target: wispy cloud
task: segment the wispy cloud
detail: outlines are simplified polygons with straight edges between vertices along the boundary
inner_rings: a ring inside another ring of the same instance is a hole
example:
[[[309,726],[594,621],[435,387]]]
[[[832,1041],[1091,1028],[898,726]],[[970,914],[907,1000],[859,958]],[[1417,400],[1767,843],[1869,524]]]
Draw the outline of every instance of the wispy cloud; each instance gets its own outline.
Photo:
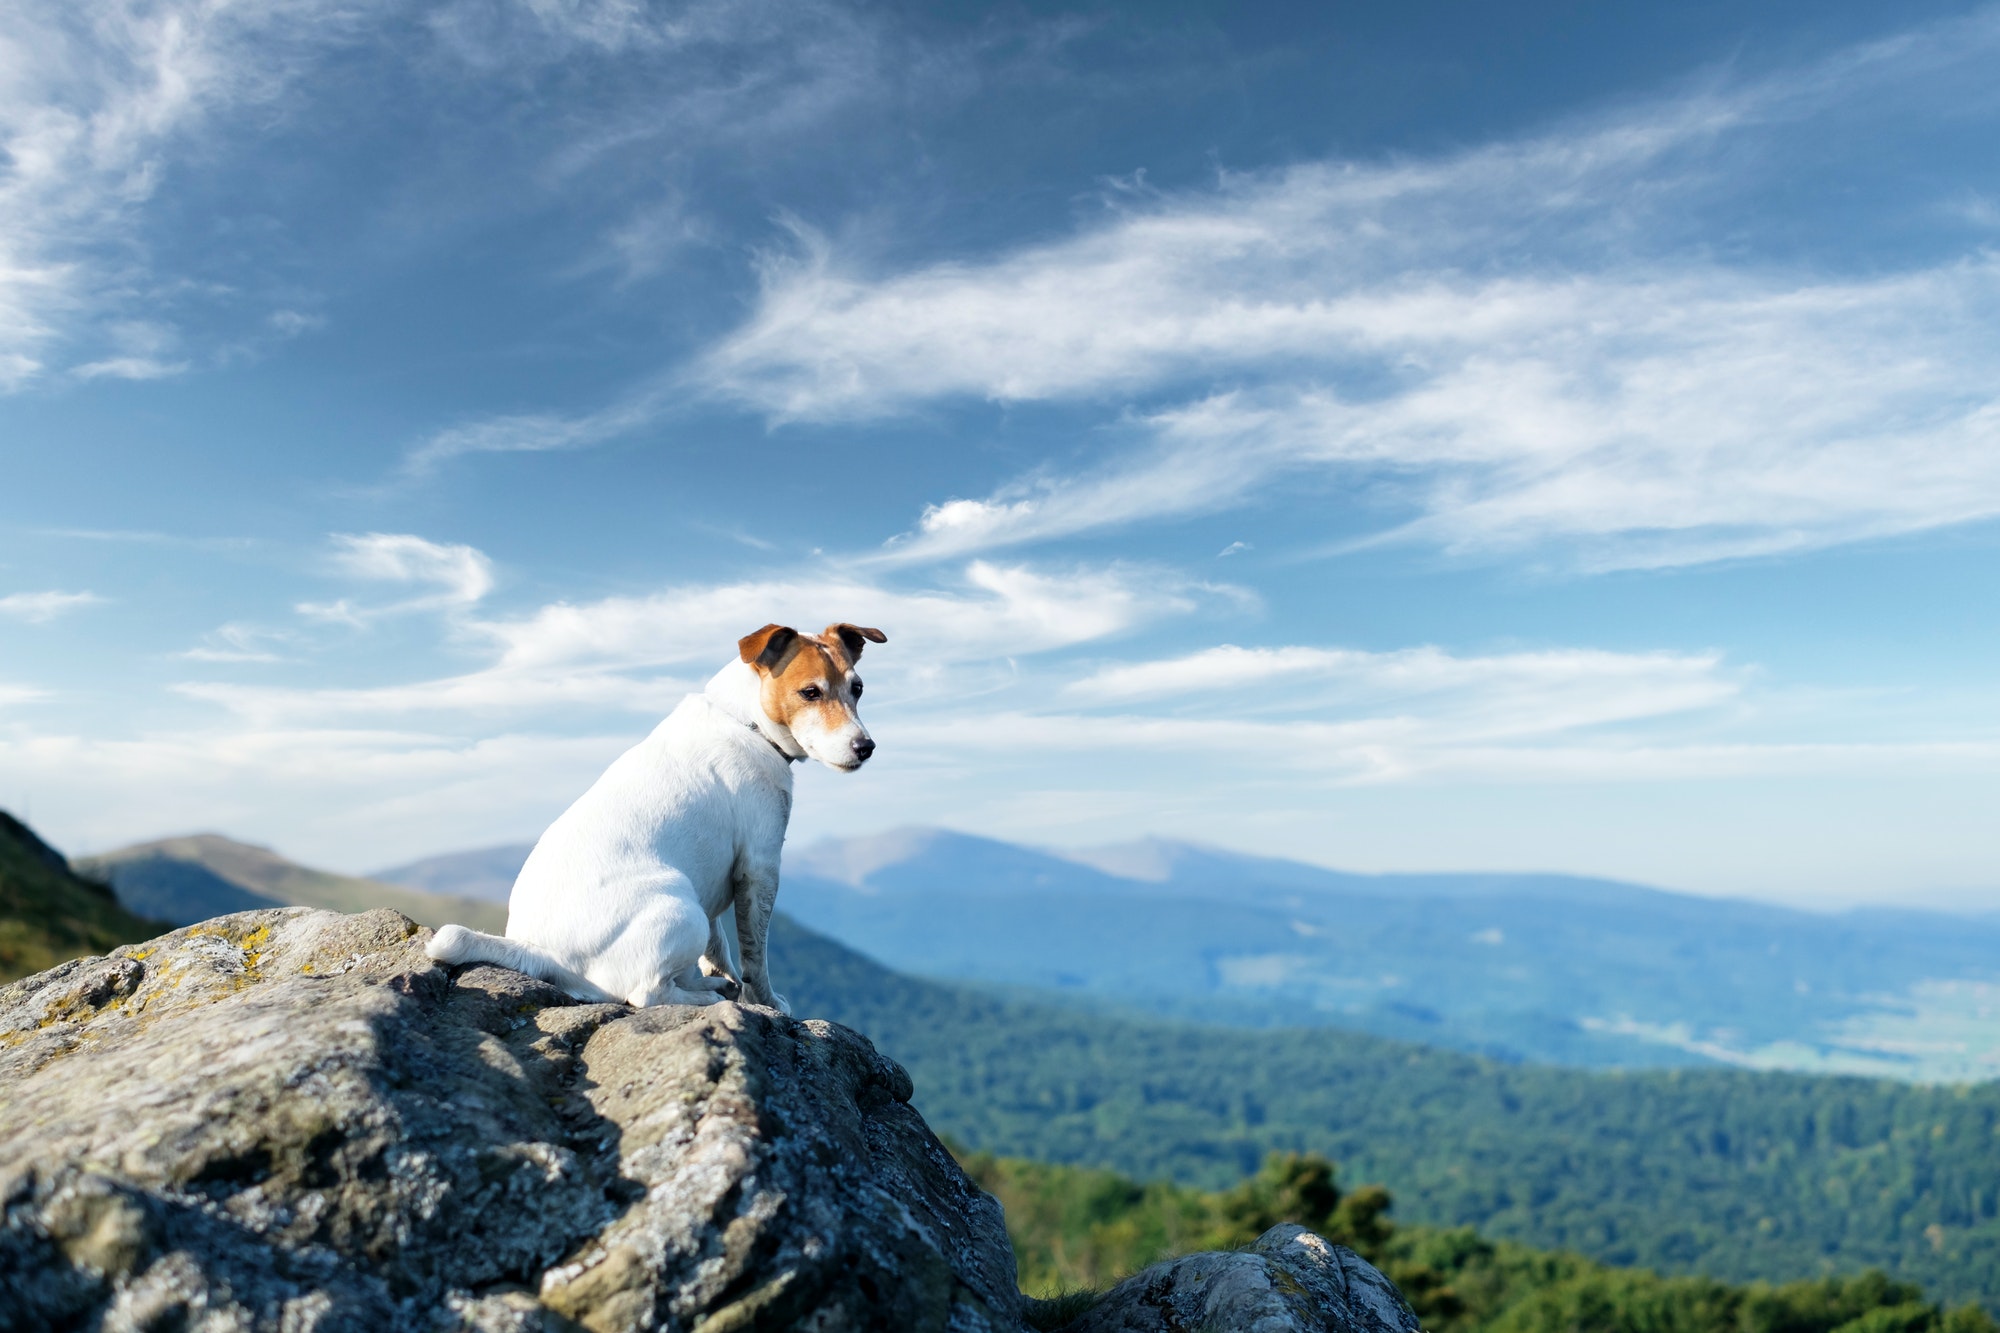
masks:
[[[1134,204],[1069,239],[990,258],[873,277],[847,268],[824,241],[768,269],[754,318],[705,356],[696,373],[706,390],[786,422],[867,418],[957,398],[1101,405],[1123,451],[1076,474],[1035,473],[989,494],[933,504],[889,556],[935,558],[1239,504],[1287,474],[1311,469],[1377,499],[1400,534],[1468,551],[1564,542],[1585,566],[1670,564],[1793,549],[2000,515],[2000,265],[1983,251],[1894,273],[1846,275],[1713,257],[1684,214],[1714,209],[1713,156],[1817,137],[1847,90],[1961,85],[2000,45],[1993,11],[1970,20],[1845,53],[1819,66],[1733,90],[1709,88],[1605,123],[1429,161],[1312,164]]]
[[[492,562],[478,549],[462,544],[439,544],[411,534],[338,534],[332,539],[331,566],[336,573],[362,580],[431,589],[418,595],[382,604],[361,603],[346,598],[330,603],[302,602],[297,610],[313,618],[359,624],[384,616],[423,611],[460,610],[478,603],[494,588]]]
[[[907,697],[947,688],[964,693],[995,676],[1006,678],[1007,662],[1115,637],[1150,622],[1191,611],[1203,600],[1242,594],[1188,583],[1158,570],[1121,567],[1056,571],[974,562],[952,581],[913,588],[863,580],[836,572],[666,589],[650,595],[551,604],[519,618],[457,617],[453,632],[488,649],[489,664],[463,675],[367,689],[296,689],[203,682],[183,683],[177,690],[271,724],[325,717],[385,717],[418,712],[471,712],[586,707],[661,712],[731,658],[737,639],[773,618],[812,632],[839,619],[878,625],[890,633],[893,647],[872,652],[870,672],[898,681]]]
[[[1110,666],[1068,685],[1065,694],[1084,703],[1123,704],[1198,695],[1205,708],[1226,712],[1249,708],[1308,716],[1342,708],[1415,708],[1428,713],[1483,714],[1485,732],[1555,730],[1711,708],[1737,698],[1740,686],[1715,654],[1623,653],[1582,648],[1463,657],[1430,647],[1381,652],[1298,646],[1253,648],[1224,645],[1180,657]]]
[[[646,390],[599,411],[571,416],[543,413],[510,414],[472,419],[434,432],[408,451],[401,469],[404,478],[422,478],[450,460],[468,454],[543,452],[587,448],[625,435],[656,419],[667,397],[663,390]]]
[[[120,347],[121,328],[157,345],[173,331],[149,318],[133,323],[119,311],[141,261],[134,245],[136,220],[156,192],[172,153],[222,113],[274,100],[327,43],[349,38],[374,6],[366,0],[287,0],[251,6],[210,4],[194,0],[113,0],[81,6],[61,0],[21,0],[0,13],[0,214],[8,223],[0,232],[0,389],[18,387],[42,374],[49,351],[78,321],[105,315],[114,355],[95,358],[77,370],[84,377],[154,378],[184,369],[185,362],[142,347]]]
[[[1310,792],[1354,785],[1430,783],[1536,783],[1693,781],[1762,776],[1990,775],[2000,763],[2000,740],[1871,743],[1754,741],[1720,742],[1684,737],[1592,736],[1574,733],[1599,721],[1561,713],[1521,718],[1505,731],[1491,729],[1483,716],[1413,714],[1362,717],[1344,721],[1088,714],[1022,710],[986,713],[977,718],[933,713],[902,724],[899,739],[934,754],[1016,767],[1027,754],[1044,767],[1055,754],[1092,768],[1095,778],[1070,768],[1070,784],[1132,790],[1166,787],[1185,800],[1187,788],[1150,778],[1132,765],[1160,762],[1203,765],[1202,798],[1249,808],[1249,793],[1262,790],[1296,819],[1311,809]]]
[[[240,623],[228,623],[205,635],[202,643],[179,654],[185,660],[223,664],[272,664],[288,661],[287,657],[276,650],[277,646],[291,643],[297,637],[289,632],[266,629]]]
[[[103,602],[104,598],[89,591],[73,592],[49,590],[47,591],[15,593],[0,597],[0,616],[36,624],[45,623],[74,610]]]
[[[0,392],[63,373],[81,380],[153,380],[239,355],[246,343],[291,337],[324,321],[291,305],[297,293],[244,297],[245,261],[228,278],[234,302],[268,300],[272,313],[217,341],[177,302],[191,275],[172,271],[157,198],[174,176],[235,161],[245,140],[268,140],[309,97],[338,96],[356,87],[337,54],[370,43],[375,65],[404,64],[416,96],[449,109],[416,133],[457,134],[459,154],[482,154],[511,204],[540,192],[579,195],[588,179],[594,208],[610,215],[601,247],[613,266],[643,273],[662,251],[701,235],[702,218],[677,215],[667,202],[686,192],[674,169],[696,153],[818,133],[839,109],[878,100],[925,62],[892,58],[881,17],[833,0],[694,0],[666,5],[617,0],[438,0],[414,7],[377,0],[281,0],[249,5],[199,0],[18,0],[0,13],[0,343]],[[591,92],[582,114],[541,115],[544,79],[574,79],[586,65]],[[432,463],[463,447],[495,447],[499,433],[460,433],[441,442]],[[467,124],[484,116],[510,122],[508,138],[482,141]],[[415,207],[448,214],[465,203],[426,198]],[[156,334],[156,347],[127,346],[135,329]],[[257,256],[247,230],[235,228],[232,243]]]

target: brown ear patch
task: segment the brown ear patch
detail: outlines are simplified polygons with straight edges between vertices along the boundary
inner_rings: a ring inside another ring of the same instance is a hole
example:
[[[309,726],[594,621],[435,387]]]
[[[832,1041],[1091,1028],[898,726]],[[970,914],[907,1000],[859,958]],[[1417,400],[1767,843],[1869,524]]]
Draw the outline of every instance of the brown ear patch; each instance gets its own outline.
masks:
[[[780,672],[786,663],[798,650],[800,637],[795,629],[775,624],[768,624],[739,640],[739,652],[742,660],[768,673]]]
[[[858,626],[847,623],[837,623],[827,627],[820,637],[824,640],[839,643],[845,651],[850,664],[859,660],[866,642],[886,643],[886,636],[880,629]]]

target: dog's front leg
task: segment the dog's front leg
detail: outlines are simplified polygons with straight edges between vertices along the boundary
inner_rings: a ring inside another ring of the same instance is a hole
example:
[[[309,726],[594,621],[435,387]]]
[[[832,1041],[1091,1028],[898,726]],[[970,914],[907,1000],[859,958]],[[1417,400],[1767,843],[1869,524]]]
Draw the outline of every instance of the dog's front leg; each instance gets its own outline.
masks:
[[[744,1002],[772,1006],[789,1015],[791,1011],[788,1002],[773,989],[768,970],[768,932],[778,890],[778,876],[775,867],[768,870],[746,871],[739,875],[734,888],[734,906],[741,959]]]

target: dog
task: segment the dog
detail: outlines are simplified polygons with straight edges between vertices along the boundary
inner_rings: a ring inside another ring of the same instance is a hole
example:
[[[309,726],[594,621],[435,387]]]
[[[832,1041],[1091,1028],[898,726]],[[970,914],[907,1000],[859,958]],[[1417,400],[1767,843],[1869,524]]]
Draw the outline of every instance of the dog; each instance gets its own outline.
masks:
[[[791,1011],[769,981],[767,943],[793,789],[792,763],[809,758],[851,774],[876,750],[857,712],[863,684],[854,670],[866,643],[886,643],[884,632],[841,622],[814,636],[772,623],[739,640],[739,654],[697,694],[689,695],[648,737],[623,755],[540,837],[513,886],[505,938],[454,925],[440,928],[426,948],[430,957],[444,963],[492,962],[546,980],[580,1000],[622,1002],[635,1006],[711,1004],[734,984],[742,1001]]]

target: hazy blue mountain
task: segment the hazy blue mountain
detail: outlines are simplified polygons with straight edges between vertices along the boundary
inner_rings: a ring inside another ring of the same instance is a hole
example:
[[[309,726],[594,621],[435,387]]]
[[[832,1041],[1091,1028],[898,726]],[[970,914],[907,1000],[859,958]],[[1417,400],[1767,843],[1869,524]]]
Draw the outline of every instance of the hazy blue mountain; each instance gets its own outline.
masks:
[[[1159,841],[1066,856],[940,830],[906,831],[797,849],[788,858],[782,906],[797,918],[898,968],[937,977],[1057,991],[1073,1001],[1246,1026],[1331,1025],[1518,1058],[1596,1066],[1728,1063],[1958,1080],[2000,1076],[2000,920],[1878,910],[1830,916],[1571,876],[1492,874],[1361,875]]]
[[[163,854],[153,854],[101,865],[90,864],[86,867],[104,875],[122,904],[132,911],[158,920],[182,926],[230,913],[288,905],[282,900],[241,886],[200,863]]]
[[[506,903],[514,881],[534,844],[522,843],[437,855],[372,873],[372,879],[437,894]]]

